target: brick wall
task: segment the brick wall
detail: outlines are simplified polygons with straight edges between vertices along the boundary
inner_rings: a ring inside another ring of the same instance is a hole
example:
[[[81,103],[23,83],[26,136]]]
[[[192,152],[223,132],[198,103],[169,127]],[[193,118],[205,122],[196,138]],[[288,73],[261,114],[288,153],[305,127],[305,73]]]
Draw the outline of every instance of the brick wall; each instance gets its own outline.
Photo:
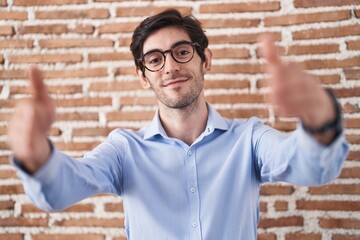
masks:
[[[16,99],[24,97],[29,93],[23,70],[31,63],[35,63],[43,70],[50,92],[56,100],[58,111],[57,121],[49,133],[58,148],[75,157],[80,156],[103,140],[111,130],[118,127],[136,129],[149,123],[156,108],[156,102],[151,92],[142,90],[134,71],[129,46],[132,30],[146,16],[173,6],[184,12],[191,12],[201,20],[207,32],[214,55],[213,69],[206,77],[206,97],[226,117],[246,118],[255,115],[263,119],[266,123],[284,131],[294,130],[296,124],[294,119],[276,119],[263,101],[263,95],[267,90],[263,68],[263,61],[258,55],[257,37],[260,33],[269,32],[274,34],[281,53],[285,58],[302,64],[306,70],[318,76],[321,83],[334,89],[342,104],[347,128],[346,135],[351,144],[351,151],[339,178],[331,184],[321,187],[303,187],[281,184],[264,185],[261,189],[261,220],[259,224],[259,240],[351,240],[360,239],[360,26],[360,0],[321,0],[229,1],[163,1],[69,0],[0,0],[0,239],[42,240],[46,239],[99,240],[124,240],[122,198],[109,195],[101,195],[85,200],[61,213],[44,213],[30,204],[8,160],[10,152],[6,143],[6,124]]]

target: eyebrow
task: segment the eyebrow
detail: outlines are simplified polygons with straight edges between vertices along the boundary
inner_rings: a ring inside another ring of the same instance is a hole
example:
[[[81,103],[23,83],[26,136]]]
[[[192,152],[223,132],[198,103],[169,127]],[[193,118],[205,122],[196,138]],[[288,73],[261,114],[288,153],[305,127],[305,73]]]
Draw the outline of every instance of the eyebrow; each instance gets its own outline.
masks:
[[[152,49],[144,53],[143,56],[149,53],[157,51],[164,52],[169,50],[180,44],[185,43],[191,43],[191,41],[186,40],[182,40],[177,42],[176,42],[171,45],[170,49],[169,49],[162,51],[162,50],[158,48],[154,49]]]

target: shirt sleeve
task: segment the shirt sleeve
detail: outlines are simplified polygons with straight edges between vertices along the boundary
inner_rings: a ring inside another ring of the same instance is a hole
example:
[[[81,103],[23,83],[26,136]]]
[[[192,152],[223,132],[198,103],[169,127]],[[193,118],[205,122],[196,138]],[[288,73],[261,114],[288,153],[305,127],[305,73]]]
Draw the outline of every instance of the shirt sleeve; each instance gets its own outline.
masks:
[[[121,195],[122,189],[122,163],[126,149],[126,144],[118,144],[117,148],[114,147],[114,142],[120,142],[119,137],[115,137],[112,132],[107,140],[99,145],[81,159],[74,159],[54,148],[50,157],[43,167],[35,173],[31,175],[25,171],[15,159],[10,159],[23,183],[24,189],[31,202],[41,209],[48,211],[60,211],[82,200],[95,194],[106,193]]]
[[[325,146],[316,141],[312,136],[305,132],[300,123],[296,130],[290,134],[282,133],[258,122],[254,124],[253,135],[253,142],[255,159],[261,182],[271,182],[282,181],[294,184],[311,186],[325,184],[335,179],[340,173],[342,165],[349,151],[349,145],[344,136],[344,131],[329,145]]]

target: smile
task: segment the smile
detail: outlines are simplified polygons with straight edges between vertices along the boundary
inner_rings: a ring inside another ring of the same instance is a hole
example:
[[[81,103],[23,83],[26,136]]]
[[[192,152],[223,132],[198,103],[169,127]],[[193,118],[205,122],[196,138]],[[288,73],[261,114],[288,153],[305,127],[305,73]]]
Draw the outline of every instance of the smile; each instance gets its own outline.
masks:
[[[166,87],[172,86],[186,82],[189,79],[187,78],[177,78],[175,79],[174,79],[164,82],[165,83],[161,86]]]

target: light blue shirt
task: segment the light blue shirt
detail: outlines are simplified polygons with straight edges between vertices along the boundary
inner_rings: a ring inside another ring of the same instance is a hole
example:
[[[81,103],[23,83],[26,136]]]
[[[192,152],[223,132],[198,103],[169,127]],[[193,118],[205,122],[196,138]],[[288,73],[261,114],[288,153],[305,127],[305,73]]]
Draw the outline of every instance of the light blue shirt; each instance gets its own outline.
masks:
[[[263,124],[256,118],[251,118],[246,121],[222,118],[215,109],[208,105],[209,113],[205,131],[189,146],[180,140],[168,137],[162,126],[157,113],[150,126],[141,129],[137,132],[118,129],[113,131],[106,140],[80,160],[73,159],[55,149],[45,166],[32,176],[28,175],[17,166],[18,172],[23,181],[26,193],[34,204],[47,211],[64,209],[85,198],[100,193],[110,193],[122,196],[125,210],[125,223],[128,239],[133,240],[151,239],[156,240],[198,240],[202,239],[211,240],[256,240],[259,217],[259,188],[261,183],[281,181],[302,185],[317,185],[327,183],[337,177],[349,149],[348,144],[342,133],[330,146],[323,146],[310,137],[300,126],[291,134],[281,133]]]

